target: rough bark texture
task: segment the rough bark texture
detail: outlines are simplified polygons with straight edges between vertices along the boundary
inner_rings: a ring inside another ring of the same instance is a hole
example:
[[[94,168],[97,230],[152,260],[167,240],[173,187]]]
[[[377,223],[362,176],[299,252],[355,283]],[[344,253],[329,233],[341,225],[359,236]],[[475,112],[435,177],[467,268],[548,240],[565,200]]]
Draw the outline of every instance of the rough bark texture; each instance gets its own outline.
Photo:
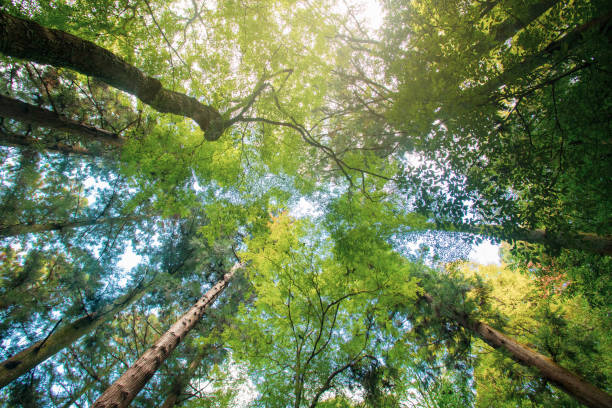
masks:
[[[86,75],[94,77],[116,88],[132,94],[158,111],[164,113],[171,113],[191,118],[196,121],[205,134],[206,140],[215,140],[220,137],[224,127],[221,116],[217,110],[212,107],[202,104],[194,98],[184,94],[165,89],[159,80],[148,76],[113,53],[91,42],[62,31],[44,27],[35,22],[15,17],[0,10],[0,52],[6,55],[46,64],[72,69]]]
[[[484,341],[495,349],[503,349],[516,361],[523,365],[537,369],[542,376],[588,407],[599,408],[612,408],[612,396],[585,381],[573,373],[555,363],[550,359],[535,351],[519,343],[491,327],[485,323],[477,321],[473,322],[467,320],[459,323],[464,327],[478,335]]]
[[[35,224],[21,224],[6,226],[0,226],[0,237],[13,236],[30,233],[37,233],[51,231],[61,231],[79,227],[103,224],[108,224],[140,220],[146,217],[143,216],[126,216],[122,217],[115,217],[93,218],[78,221]]]
[[[455,312],[454,319],[464,328],[479,337],[493,348],[506,351],[514,360],[523,365],[538,370],[542,377],[556,385],[569,395],[589,407],[596,408],[612,408],[612,396],[587,382],[575,374],[557,364],[545,356],[514,340],[483,322],[471,319],[463,313]],[[438,313],[439,308],[434,298],[426,293],[422,296]]]
[[[119,299],[111,305],[91,314],[78,319],[65,325],[61,326],[47,337],[24,350],[0,363],[0,389],[35,367],[64,348],[70,345],[76,341],[81,337],[87,334],[104,322],[111,318],[117,313],[138,299],[144,292],[144,287],[140,287],[139,289]]]
[[[157,370],[159,367],[201,318],[206,310],[227,286],[237,270],[241,268],[243,264],[237,264],[219,281],[186,313],[146,351],[142,355],[138,360],[97,399],[93,406],[95,408],[114,408],[127,407]]]
[[[118,135],[106,130],[94,127],[59,115],[53,112],[0,94],[0,116],[14,119],[18,121],[34,125],[71,133],[92,141],[98,141],[111,146],[118,147],[122,146],[125,142]]]

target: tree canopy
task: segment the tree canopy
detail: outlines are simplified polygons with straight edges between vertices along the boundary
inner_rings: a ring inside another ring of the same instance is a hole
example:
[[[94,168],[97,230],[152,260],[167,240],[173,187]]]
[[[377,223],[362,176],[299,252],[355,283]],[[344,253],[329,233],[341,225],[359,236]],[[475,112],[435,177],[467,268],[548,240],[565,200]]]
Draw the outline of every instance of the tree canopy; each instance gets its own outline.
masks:
[[[389,407],[612,407],[612,326],[612,175],[612,8],[601,0],[416,0],[406,1],[258,0],[226,1],[124,0],[8,0],[0,6],[0,407]],[[478,265],[467,258],[485,240],[501,251],[497,265]]]

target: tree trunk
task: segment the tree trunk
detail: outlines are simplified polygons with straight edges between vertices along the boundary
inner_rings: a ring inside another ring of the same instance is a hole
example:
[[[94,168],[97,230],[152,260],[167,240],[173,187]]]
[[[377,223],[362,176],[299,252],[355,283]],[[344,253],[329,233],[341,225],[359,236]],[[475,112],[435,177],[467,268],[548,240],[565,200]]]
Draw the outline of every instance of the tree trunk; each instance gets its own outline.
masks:
[[[138,97],[141,101],[162,113],[171,113],[193,119],[205,133],[205,138],[212,141],[220,137],[224,127],[222,117],[215,108],[202,104],[192,97],[165,89],[159,80],[148,76],[113,53],[91,42],[62,31],[44,27],[35,22],[15,17],[0,10],[0,53],[10,56],[72,69],[86,75],[94,77],[114,87]]]
[[[580,378],[579,376],[560,366],[545,356],[519,343],[483,322],[471,320],[465,314],[454,311],[454,320],[467,330],[479,337],[493,348],[506,351],[515,361],[525,366],[536,369],[542,377],[556,385],[566,393],[587,406],[594,408],[612,408],[612,396]],[[433,297],[426,293],[422,297],[438,311]]]
[[[489,326],[485,323],[477,321],[474,322],[465,320],[459,322],[462,326],[476,334],[484,341],[493,348],[505,350],[514,360],[525,366],[537,369],[543,377],[556,385],[572,397],[589,407],[598,408],[612,408],[612,396],[604,391],[599,389],[568,370],[558,365],[547,357],[517,342],[511,338]]]
[[[559,234],[549,233],[544,230],[539,229],[531,231],[528,230],[519,231],[512,235],[513,239],[518,240],[570,249],[576,249],[607,256],[612,256],[612,236],[601,236],[596,234],[590,233],[579,232],[575,234]]]
[[[123,216],[121,217],[115,217],[93,218],[82,220],[67,222],[60,222],[37,224],[20,224],[4,226],[0,226],[0,237],[15,236],[30,233],[37,233],[51,231],[63,231],[69,229],[87,226],[103,224],[109,224],[121,222],[127,222],[141,220],[145,218],[145,216]]]
[[[214,302],[217,297],[228,285],[237,270],[243,266],[239,263],[234,265],[228,273],[219,281],[186,313],[146,351],[142,355],[138,360],[97,399],[93,406],[95,408],[116,408],[127,407],[165,360],[180,342],[197,323],[201,318],[208,307]]]
[[[78,319],[68,324],[61,326],[47,337],[24,350],[0,363],[0,389],[11,382],[35,367],[64,348],[70,345],[83,336],[87,334],[135,301],[144,293],[145,287],[141,286],[135,291],[120,298],[111,305],[91,314]]]
[[[12,98],[0,94],[0,116],[14,119],[21,122],[53,129],[70,133],[80,136],[89,141],[98,141],[114,147],[121,147],[125,142],[118,135],[106,130],[98,128],[61,116],[56,113]]]

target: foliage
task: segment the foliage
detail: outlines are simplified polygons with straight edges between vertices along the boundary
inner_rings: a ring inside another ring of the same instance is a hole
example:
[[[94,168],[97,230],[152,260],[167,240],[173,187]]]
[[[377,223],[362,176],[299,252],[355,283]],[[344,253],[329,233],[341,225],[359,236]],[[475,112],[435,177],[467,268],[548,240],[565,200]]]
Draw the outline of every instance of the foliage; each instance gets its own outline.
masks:
[[[193,123],[179,116],[162,113],[103,82],[72,71],[1,55],[0,86],[4,95],[117,135],[116,144],[0,117],[0,354],[3,359],[52,334],[61,325],[96,314],[126,293],[142,290],[141,297],[1,391],[2,406],[88,406],[237,261],[245,267],[137,396],[133,406],[159,406],[174,395],[178,405],[192,408],[240,406],[349,407],[579,406],[531,368],[520,366],[475,338],[464,321],[484,320],[604,390],[611,390],[610,257],[572,248],[572,240],[584,233],[603,241],[610,238],[610,110],[612,103],[609,5],[602,0],[384,1],[385,23],[376,34],[366,29],[353,1],[343,6],[329,0],[252,0],[211,2],[156,0],[11,0],[0,9],[96,43],[171,89],[218,109],[228,127],[219,140],[208,143]],[[482,238],[510,241],[509,266],[478,266],[459,263]],[[315,215],[293,217],[305,203],[318,207]],[[541,242],[528,242],[525,232],[545,231]],[[8,233],[17,226],[27,233]]]
[[[466,264],[460,268],[463,274],[480,276],[491,288],[487,296],[490,304],[503,318],[504,330],[523,343],[528,344],[565,367],[576,372],[589,381],[605,389],[609,387],[610,375],[606,361],[610,357],[609,320],[599,310],[591,307],[583,296],[578,296],[568,299],[563,297],[547,288],[542,288],[533,280],[521,273],[509,270],[506,266],[481,266]],[[477,355],[474,372],[474,379],[476,384],[477,406],[488,406],[499,401],[504,401],[505,406],[580,406],[575,401],[542,380],[533,372],[517,365],[508,357],[498,353],[491,353],[490,347],[479,341],[474,345]],[[479,296],[473,291],[470,296]]]

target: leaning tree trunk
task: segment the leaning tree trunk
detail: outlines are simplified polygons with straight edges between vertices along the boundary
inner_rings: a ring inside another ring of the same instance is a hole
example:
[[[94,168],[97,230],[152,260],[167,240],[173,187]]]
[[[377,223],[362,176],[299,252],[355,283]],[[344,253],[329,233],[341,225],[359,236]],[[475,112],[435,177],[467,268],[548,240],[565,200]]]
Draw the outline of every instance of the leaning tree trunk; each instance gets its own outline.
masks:
[[[70,229],[88,226],[104,224],[110,224],[122,222],[128,222],[140,220],[147,218],[144,216],[123,216],[119,217],[110,217],[92,218],[81,220],[65,222],[39,223],[25,224],[19,224],[4,226],[0,225],[0,237],[4,237],[20,235],[30,233],[37,233],[51,231],[64,231]]]
[[[171,113],[190,118],[196,121],[205,134],[207,140],[217,140],[223,131],[223,121],[220,114],[215,108],[202,104],[195,98],[163,88],[159,80],[148,76],[113,53],[91,42],[59,30],[44,27],[33,21],[15,17],[0,10],[0,52],[8,56],[26,59],[40,63],[69,68],[86,75],[94,77],[116,88],[132,94],[158,111],[164,113]]]
[[[124,140],[115,133],[79,122],[60,115],[54,112],[2,95],[0,95],[0,117],[11,118],[15,120],[29,124],[35,125],[75,134],[88,141],[97,141],[112,147],[120,147],[124,144]]]
[[[201,298],[197,301],[195,305],[165,332],[138,360],[97,399],[93,406],[95,408],[118,408],[127,407],[180,342],[197,323],[201,318],[206,310],[225,289],[236,272],[243,265],[238,263]]]
[[[463,313],[454,310],[454,320],[465,329],[479,337],[493,348],[507,352],[514,360],[523,365],[537,370],[542,377],[556,385],[570,396],[589,407],[596,408],[612,408],[612,396],[584,380],[575,374],[557,364],[547,357],[503,334],[485,323],[471,319]],[[425,293],[422,297],[438,311],[433,297]]]
[[[112,304],[98,311],[78,319],[65,325],[61,326],[47,337],[24,350],[0,363],[0,389],[11,382],[35,367],[64,348],[72,344],[80,338],[94,330],[97,327],[131,304],[144,294],[145,286],[141,286],[136,290],[120,298]]]

